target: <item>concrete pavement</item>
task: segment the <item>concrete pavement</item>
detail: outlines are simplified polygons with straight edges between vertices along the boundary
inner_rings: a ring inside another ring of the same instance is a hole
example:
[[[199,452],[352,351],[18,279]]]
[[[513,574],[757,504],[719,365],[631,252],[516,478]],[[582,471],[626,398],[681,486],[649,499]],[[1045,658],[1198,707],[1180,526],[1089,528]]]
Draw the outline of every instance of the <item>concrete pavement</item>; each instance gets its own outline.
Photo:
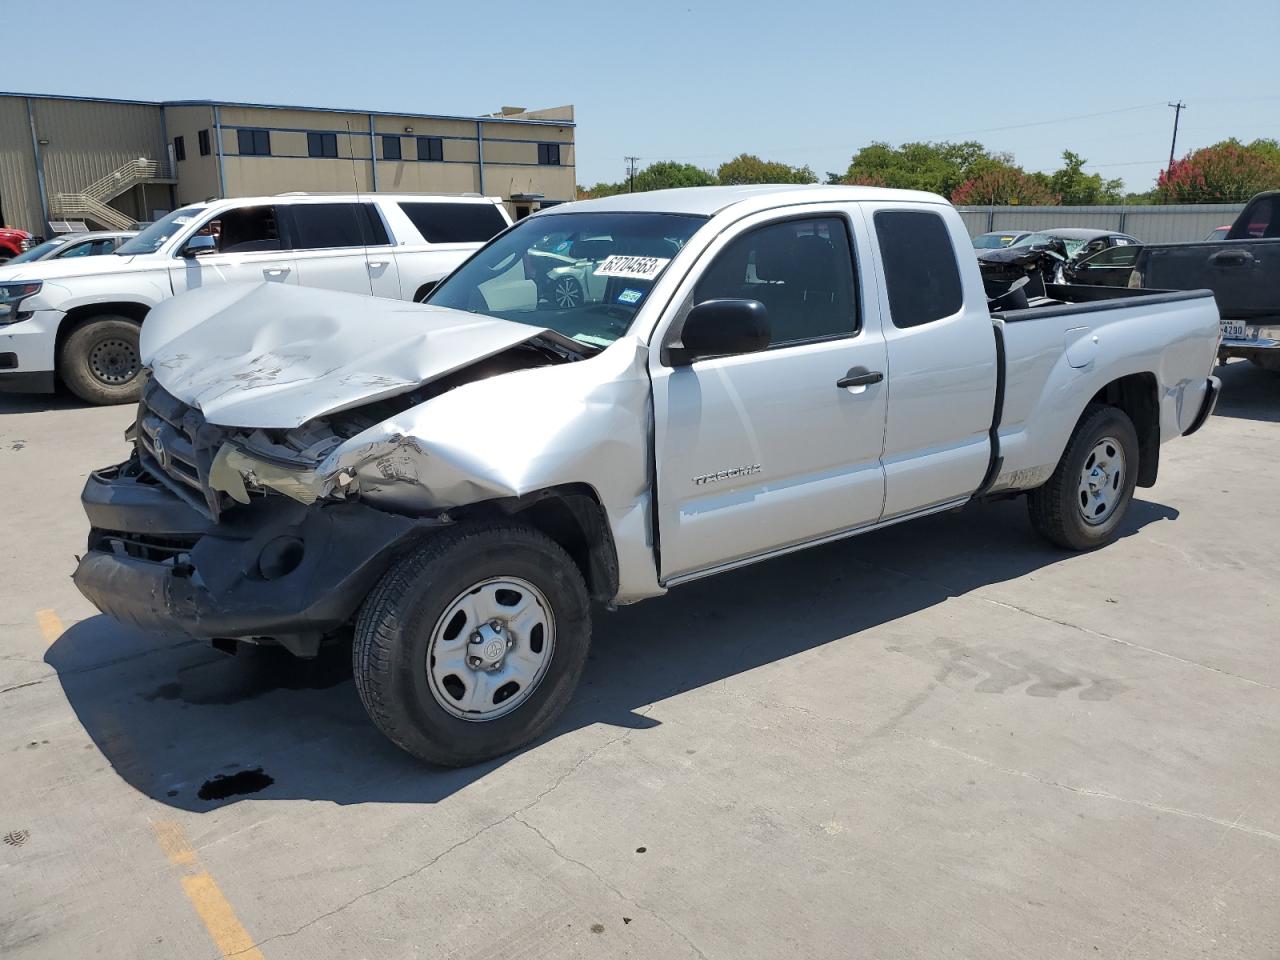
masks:
[[[682,587],[664,598],[598,617],[592,658],[574,706],[550,737],[515,756],[462,772],[425,768],[389,745],[365,719],[341,652],[303,666],[267,651],[229,658],[197,643],[131,631],[95,614],[67,579],[86,534],[77,496],[87,470],[124,458],[129,408],[84,409],[63,398],[0,398],[0,477],[8,501],[0,550],[0,954],[7,958],[290,958],[706,957],[1259,958],[1280,956],[1280,669],[1276,571],[1280,566],[1280,379],[1236,362],[1225,369],[1221,409],[1198,436],[1165,447],[1160,484],[1139,494],[1120,542],[1093,555],[1066,555],[1036,539],[1020,502],[996,503],[912,523]]]

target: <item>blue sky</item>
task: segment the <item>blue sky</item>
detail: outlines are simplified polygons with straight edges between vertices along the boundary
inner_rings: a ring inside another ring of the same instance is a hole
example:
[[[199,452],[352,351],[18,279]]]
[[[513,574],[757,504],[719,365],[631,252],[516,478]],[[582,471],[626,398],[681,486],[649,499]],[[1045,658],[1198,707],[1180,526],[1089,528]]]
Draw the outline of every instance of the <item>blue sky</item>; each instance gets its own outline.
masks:
[[[1278,0],[1071,2],[901,0],[874,3],[653,0],[637,3],[474,2],[470,3],[210,0],[172,4],[44,2],[5,4],[6,89],[147,99],[212,99],[460,114],[492,112],[502,105],[577,105],[579,183],[622,179],[626,154],[712,166],[744,150],[818,171],[844,170],[853,151],[872,140],[979,139],[992,149],[1007,150],[1027,169],[1053,170],[1064,147],[1088,157],[1089,169],[1145,190],[1168,158],[1173,99],[1185,101],[1178,153],[1234,135],[1244,140],[1280,136],[1280,88],[1273,61],[1280,16]]]

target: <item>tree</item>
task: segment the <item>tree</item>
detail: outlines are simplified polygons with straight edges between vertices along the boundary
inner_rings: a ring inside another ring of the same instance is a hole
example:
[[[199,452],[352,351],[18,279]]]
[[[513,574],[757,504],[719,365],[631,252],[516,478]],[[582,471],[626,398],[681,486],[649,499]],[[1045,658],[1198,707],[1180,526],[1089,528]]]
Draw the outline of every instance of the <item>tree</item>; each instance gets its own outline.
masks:
[[[1234,138],[1192,152],[1159,174],[1155,194],[1159,203],[1204,203],[1242,201],[1263,190],[1280,188],[1280,143],[1274,140],[1258,140],[1246,145]]]
[[[1019,168],[1009,165],[988,166],[975,176],[967,180],[952,192],[950,199],[955,205],[1024,205],[1055,206],[1061,204],[1061,199],[1049,186],[1049,178],[1042,174],[1029,174]]]
[[[959,142],[916,142],[894,147],[884,142],[875,142],[855,153],[847,170],[842,174],[828,174],[828,182],[837,183],[872,185],[921,190],[948,195],[963,183],[988,168],[1012,164],[1012,156],[988,152],[982,144],[975,141]]]
[[[808,184],[817,182],[817,177],[808,166],[795,167],[779,162],[761,160],[758,156],[744,153],[720,165],[716,175],[719,182],[726,185],[747,184],[790,183]]]
[[[1118,179],[1106,180],[1099,174],[1085,174],[1082,169],[1087,160],[1068,149],[1062,152],[1063,167],[1049,177],[1049,189],[1060,197],[1061,203],[1068,205],[1114,204],[1123,202],[1123,181]]]
[[[650,165],[637,173],[634,182],[634,192],[639,192],[669,188],[714,185],[718,182],[715,175],[692,164],[662,161]],[[628,180],[617,183],[598,183],[590,188],[578,187],[578,199],[587,199],[610,196],[631,191],[633,186]]]
[[[671,188],[715,185],[717,180],[715,175],[692,164],[663,161],[650,165],[636,174],[634,188],[636,192]]]

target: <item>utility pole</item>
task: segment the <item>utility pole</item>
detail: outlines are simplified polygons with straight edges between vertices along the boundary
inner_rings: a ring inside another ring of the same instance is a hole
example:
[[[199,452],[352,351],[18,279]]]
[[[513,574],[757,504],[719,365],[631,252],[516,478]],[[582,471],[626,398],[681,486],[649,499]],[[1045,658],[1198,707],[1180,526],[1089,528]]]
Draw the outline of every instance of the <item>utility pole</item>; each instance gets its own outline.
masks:
[[[1187,108],[1185,104],[1180,101],[1175,103],[1171,102],[1166,105],[1175,109],[1175,118],[1169,160],[1169,164],[1167,170],[1171,170],[1175,158],[1177,131],[1181,111]]]
[[[634,183],[639,157],[628,156],[624,158],[627,162],[627,170],[629,186],[628,192],[634,192]]]

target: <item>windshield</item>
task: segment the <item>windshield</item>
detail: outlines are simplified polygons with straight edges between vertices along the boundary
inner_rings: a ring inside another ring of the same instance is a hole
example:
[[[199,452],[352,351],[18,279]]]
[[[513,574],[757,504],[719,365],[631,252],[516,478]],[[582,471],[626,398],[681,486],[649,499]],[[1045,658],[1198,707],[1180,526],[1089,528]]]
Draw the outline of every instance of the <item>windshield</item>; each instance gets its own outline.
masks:
[[[1014,240],[1017,235],[1013,233],[987,233],[974,238],[973,245],[976,249],[1000,249],[1009,246]]]
[[[1047,244],[1055,240],[1062,242],[1065,246],[1067,258],[1074,257],[1077,252],[1089,242],[1089,238],[1068,238],[1049,233],[1037,232],[1028,235],[1011,245],[1017,247],[1030,246]]]
[[[659,275],[706,218],[687,215],[644,213],[543,214],[523,221],[484,248],[438,286],[426,301],[432,304],[551,329],[584,345],[602,348],[624,335]]]
[[[65,237],[55,237],[27,250],[23,253],[8,260],[5,265],[14,265],[36,261],[44,258],[66,243],[71,238]]]
[[[204,207],[185,207],[171,213],[151,225],[136,236],[124,243],[114,253],[121,256],[154,253],[175,234],[204,211]]]

